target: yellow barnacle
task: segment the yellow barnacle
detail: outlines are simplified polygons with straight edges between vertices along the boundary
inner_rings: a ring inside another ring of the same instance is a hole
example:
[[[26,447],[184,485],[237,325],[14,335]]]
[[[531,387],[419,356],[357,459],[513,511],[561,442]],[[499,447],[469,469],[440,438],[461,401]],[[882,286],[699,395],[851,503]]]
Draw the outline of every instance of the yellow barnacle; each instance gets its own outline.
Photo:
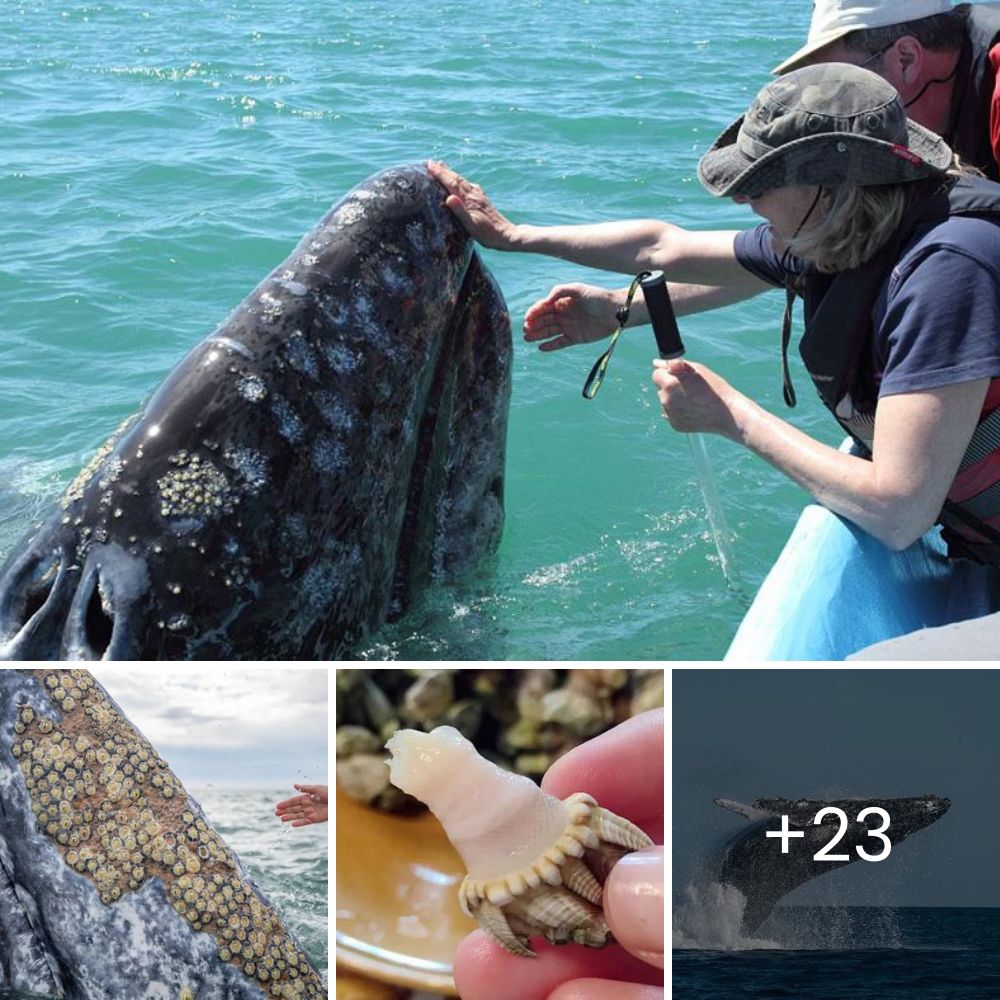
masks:
[[[175,876],[179,876],[184,874],[186,870],[185,866],[179,862],[173,866],[172,871]]]

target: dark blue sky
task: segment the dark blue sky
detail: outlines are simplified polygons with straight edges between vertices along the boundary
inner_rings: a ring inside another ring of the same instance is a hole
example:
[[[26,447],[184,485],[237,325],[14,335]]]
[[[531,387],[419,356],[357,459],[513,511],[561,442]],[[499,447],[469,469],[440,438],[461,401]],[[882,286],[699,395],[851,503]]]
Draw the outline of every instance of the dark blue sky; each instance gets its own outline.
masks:
[[[897,847],[885,863],[856,863],[814,880],[785,897],[785,904],[1000,906],[1000,669],[980,670],[954,669],[673,669],[673,846],[675,894],[684,888],[697,864],[718,844],[746,824],[742,818],[712,804],[719,796],[747,803],[761,797],[945,796],[953,801],[947,816]]]

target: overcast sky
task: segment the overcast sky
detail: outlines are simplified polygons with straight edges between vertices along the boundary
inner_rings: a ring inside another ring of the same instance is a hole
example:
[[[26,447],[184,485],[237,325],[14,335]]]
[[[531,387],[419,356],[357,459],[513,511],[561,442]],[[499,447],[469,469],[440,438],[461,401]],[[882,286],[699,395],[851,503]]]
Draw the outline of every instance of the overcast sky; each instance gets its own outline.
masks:
[[[855,863],[809,882],[784,898],[786,904],[1000,906],[1000,865],[995,857],[1000,829],[1000,670],[814,669],[789,670],[721,669],[673,670],[673,820],[674,892],[682,891],[699,861],[747,822],[712,803],[717,796],[748,803],[759,797],[943,796],[952,799],[951,810],[935,824],[904,841],[883,864]]]
[[[327,783],[328,712],[327,703],[328,670],[293,668],[276,665],[257,668],[237,666],[100,666],[90,670],[118,703],[135,726],[148,738],[185,783],[289,789],[292,783]]]

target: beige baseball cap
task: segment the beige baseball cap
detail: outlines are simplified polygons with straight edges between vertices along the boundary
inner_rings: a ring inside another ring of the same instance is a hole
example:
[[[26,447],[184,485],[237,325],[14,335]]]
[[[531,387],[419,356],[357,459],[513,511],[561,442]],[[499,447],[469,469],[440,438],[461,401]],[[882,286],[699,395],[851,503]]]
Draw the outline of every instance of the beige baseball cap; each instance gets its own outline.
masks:
[[[953,10],[951,0],[870,0],[866,3],[853,2],[849,0],[815,0],[807,43],[790,57],[773,69],[772,73],[779,75],[795,68],[819,50],[853,31],[902,23],[936,15]]]

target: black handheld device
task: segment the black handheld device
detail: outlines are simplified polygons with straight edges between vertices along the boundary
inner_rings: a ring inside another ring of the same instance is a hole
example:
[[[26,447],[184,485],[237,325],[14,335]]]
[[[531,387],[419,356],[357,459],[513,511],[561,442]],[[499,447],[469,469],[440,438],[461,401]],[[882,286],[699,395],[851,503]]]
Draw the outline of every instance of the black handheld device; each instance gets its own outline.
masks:
[[[652,271],[639,281],[647,307],[660,358],[669,359],[681,357],[685,351],[663,270]]]

